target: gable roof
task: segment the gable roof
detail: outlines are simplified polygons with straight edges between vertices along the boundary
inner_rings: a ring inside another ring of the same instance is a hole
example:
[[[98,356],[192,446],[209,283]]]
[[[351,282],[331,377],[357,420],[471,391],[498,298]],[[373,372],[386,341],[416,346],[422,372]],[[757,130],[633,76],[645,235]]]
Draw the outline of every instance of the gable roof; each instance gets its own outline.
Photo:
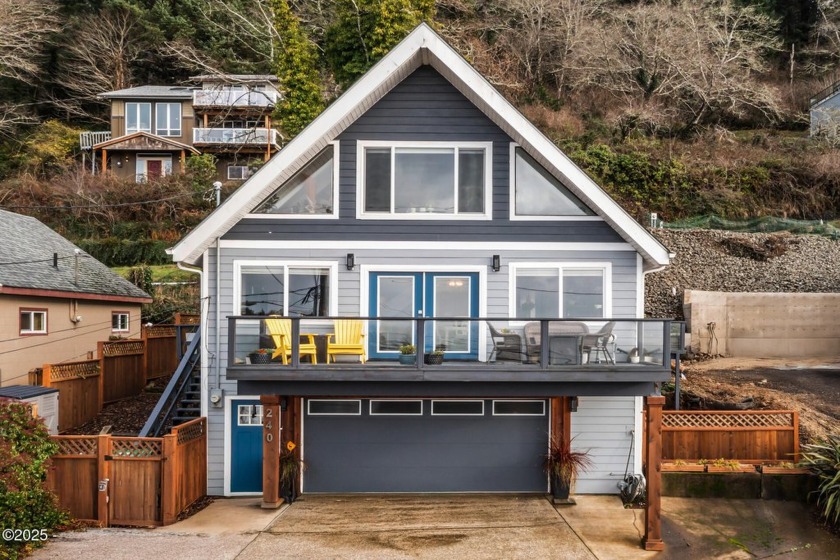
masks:
[[[94,150],[105,148],[116,150],[134,150],[138,151],[147,150],[182,150],[189,151],[195,154],[201,153],[197,149],[189,145],[174,140],[149,133],[150,132],[141,131],[110,139],[93,145]],[[141,142],[131,143],[136,140]],[[146,141],[145,145],[142,141]]]
[[[60,235],[36,219],[0,209],[0,294],[18,294],[95,299],[140,303],[152,302],[150,296],[77,247]],[[53,266],[54,253],[58,253],[58,267]],[[76,251],[78,251],[78,275],[76,271]]]
[[[180,99],[192,99],[194,87],[186,86],[146,85],[135,87],[112,91],[99,94],[99,98],[110,99],[130,99],[134,98],[151,99],[167,98]]]
[[[669,252],[513,106],[471,65],[426,24],[422,23],[325,110],[211,214],[169,251],[175,261],[196,264],[207,248],[282,184],[332,140],[393,88],[421,65],[430,65],[552,174],[556,175],[579,198],[607,222],[642,255],[646,269],[654,269],[669,264]]]

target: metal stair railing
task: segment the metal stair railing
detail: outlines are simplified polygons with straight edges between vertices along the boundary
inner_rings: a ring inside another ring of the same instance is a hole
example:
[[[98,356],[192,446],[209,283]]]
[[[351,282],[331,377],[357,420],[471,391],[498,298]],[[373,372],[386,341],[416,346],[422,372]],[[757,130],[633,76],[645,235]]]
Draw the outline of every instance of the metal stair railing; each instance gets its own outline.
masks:
[[[200,362],[200,345],[201,335],[199,330],[195,334],[173,375],[141,431],[138,437],[159,437],[165,426],[175,411],[178,403],[182,398],[191,382],[194,369]]]
[[[831,97],[838,91],[840,91],[840,81],[836,81],[819,92],[810,98],[810,106],[812,107],[822,102]]]

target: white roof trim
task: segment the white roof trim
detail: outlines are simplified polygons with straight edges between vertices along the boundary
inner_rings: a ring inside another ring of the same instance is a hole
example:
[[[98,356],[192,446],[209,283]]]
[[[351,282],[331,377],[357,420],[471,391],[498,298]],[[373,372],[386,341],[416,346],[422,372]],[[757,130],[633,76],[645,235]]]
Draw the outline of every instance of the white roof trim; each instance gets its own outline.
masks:
[[[550,171],[557,174],[569,188],[606,221],[629,243],[642,254],[647,269],[670,263],[668,251],[514,107],[459,54],[426,24],[422,23],[301,132],[171,250],[174,261],[195,264],[201,257],[203,252],[247,214],[310,158],[332,140],[403,79],[425,62],[429,63],[502,129]]]

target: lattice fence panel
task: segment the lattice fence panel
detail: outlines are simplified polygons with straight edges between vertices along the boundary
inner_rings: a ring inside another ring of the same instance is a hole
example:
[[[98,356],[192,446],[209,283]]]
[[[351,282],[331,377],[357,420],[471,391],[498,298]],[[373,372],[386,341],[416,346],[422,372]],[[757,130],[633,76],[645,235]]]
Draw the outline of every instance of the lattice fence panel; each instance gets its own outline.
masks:
[[[70,438],[59,436],[50,438],[57,444],[59,448],[57,455],[65,455],[84,456],[97,457],[97,438]]]
[[[173,326],[159,325],[161,326],[156,326],[144,327],[147,338],[157,338],[172,337],[176,336],[176,328]]]
[[[141,340],[136,341],[132,340],[130,341],[125,341],[111,342],[103,345],[103,352],[105,356],[135,355],[144,353],[144,342]]]
[[[682,411],[678,412],[667,411],[663,413],[663,427],[668,428],[753,428],[794,427],[794,412],[782,411],[731,413],[700,412]]]
[[[177,427],[177,439],[179,445],[201,437],[206,432],[206,420],[202,418],[202,419]]]
[[[136,458],[157,457],[161,456],[162,450],[162,439],[158,438],[124,438],[114,437],[112,440],[112,455],[115,457],[127,457]]]
[[[78,378],[83,379],[100,374],[99,360],[92,360],[94,361],[74,362],[50,365],[50,379],[54,381],[66,380]]]

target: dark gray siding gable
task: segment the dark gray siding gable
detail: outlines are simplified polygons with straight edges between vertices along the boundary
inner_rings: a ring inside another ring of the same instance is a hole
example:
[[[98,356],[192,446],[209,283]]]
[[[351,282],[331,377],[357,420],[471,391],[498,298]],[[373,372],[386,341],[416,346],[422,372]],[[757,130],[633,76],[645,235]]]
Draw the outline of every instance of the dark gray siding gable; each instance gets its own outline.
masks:
[[[444,78],[429,66],[422,66],[398,85],[338,136],[340,148],[339,191],[339,220],[312,220],[244,218],[223,237],[232,240],[276,240],[291,239],[322,240],[345,239],[368,240],[489,241],[556,242],[623,242],[622,238],[607,224],[601,221],[513,221],[509,220],[510,137],[506,134]],[[433,141],[468,141],[493,142],[493,220],[481,221],[437,220],[360,220],[356,218],[356,152],[358,140]]]

